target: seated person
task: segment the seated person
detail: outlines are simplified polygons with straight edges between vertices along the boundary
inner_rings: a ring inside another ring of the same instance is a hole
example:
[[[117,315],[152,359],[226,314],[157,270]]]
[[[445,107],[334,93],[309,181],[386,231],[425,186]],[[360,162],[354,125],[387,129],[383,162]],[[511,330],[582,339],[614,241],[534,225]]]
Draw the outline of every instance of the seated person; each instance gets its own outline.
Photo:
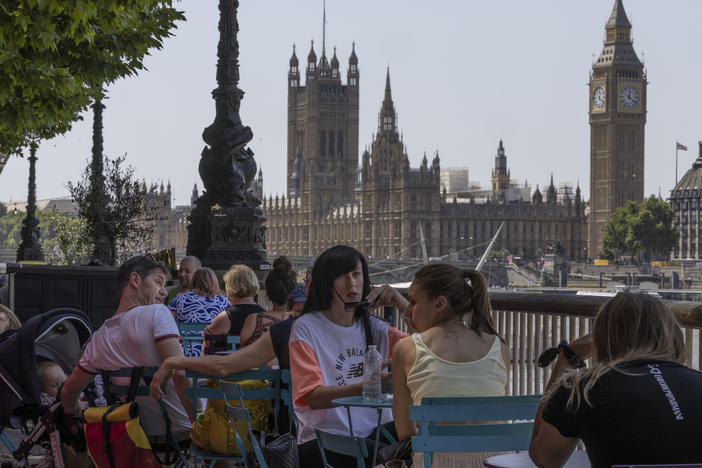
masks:
[[[306,301],[306,289],[304,284],[297,284],[293,289],[288,299],[288,308],[295,316],[299,315],[303,308]]]
[[[366,309],[358,306],[361,301],[371,299],[367,264],[364,255],[349,246],[335,246],[327,250],[318,257],[313,267],[311,284],[302,315],[294,320],[289,343],[290,361],[295,412],[299,425],[298,443],[301,465],[307,467],[323,466],[314,430],[315,427],[331,433],[348,435],[350,429],[346,409],[332,405],[332,400],[340,397],[361,395],[363,386],[362,370],[364,355],[368,345],[375,344],[384,360],[389,358],[397,341],[406,335],[383,321],[369,315]],[[364,437],[371,453],[374,447],[373,431],[377,429],[378,415],[374,408],[355,408],[353,418],[354,435]],[[351,458],[329,452],[328,461],[333,466],[347,466],[355,461]],[[384,422],[390,422],[389,411],[384,418]]]
[[[266,294],[270,300],[272,304],[271,310],[248,316],[241,331],[241,340],[242,346],[248,345],[257,339],[274,324],[292,316],[292,312],[288,308],[288,299],[295,285],[296,275],[289,260],[285,256],[280,256],[273,263],[273,269],[268,272],[265,281]]]
[[[210,324],[217,315],[231,306],[230,302],[220,289],[215,273],[212,269],[204,267],[197,270],[192,276],[192,290],[178,294],[168,305],[175,315],[177,322],[186,323],[197,323]],[[185,346],[185,354],[189,356],[198,356],[202,354],[202,344],[190,342],[189,346]],[[190,334],[201,334],[191,330]]]
[[[191,289],[192,278],[195,271],[201,268],[201,262],[196,256],[186,256],[181,261],[178,270],[178,277],[179,285],[175,286],[169,288],[167,296],[164,303],[167,305],[179,294],[187,291]]]
[[[104,322],[85,347],[78,365],[63,386],[61,400],[65,413],[79,414],[78,400],[81,392],[100,370],[115,370],[126,367],[147,366],[158,366],[170,356],[183,356],[178,329],[171,313],[163,303],[166,294],[165,283],[168,272],[164,265],[155,261],[151,255],[132,257],[122,264],[118,271],[118,282],[120,301],[116,313]],[[164,401],[171,423],[171,429],[179,441],[188,440],[191,424],[192,402],[185,394],[185,388],[190,384],[183,371],[174,373],[172,381],[165,385],[166,394]],[[158,403],[149,396],[135,398],[139,405],[141,423],[147,436],[151,438],[165,435],[166,431],[164,419]]]
[[[225,311],[219,313],[205,329],[204,335],[230,335],[239,336],[246,319],[250,315],[266,311],[254,301],[254,297],[259,291],[259,282],[254,272],[247,265],[233,265],[225,274],[223,278],[227,295],[232,306]]]
[[[508,381],[509,351],[493,325],[487,287],[484,277],[478,271],[461,269],[446,263],[433,263],[418,270],[409,289],[409,305],[398,293],[388,286],[384,286],[373,292],[379,297],[403,310],[416,333],[397,342],[392,358],[393,376],[393,413],[395,426],[399,440],[407,440],[417,433],[416,424],[410,420],[409,405],[420,405],[423,397],[450,397],[505,396]],[[483,466],[483,461],[490,453],[455,452],[433,454],[432,467]],[[414,467],[425,466],[422,453],[413,453]]]
[[[700,463],[702,459],[702,407],[700,401],[702,390],[702,373],[684,366],[685,345],[679,323],[668,307],[652,295],[624,292],[618,294],[603,305],[595,319],[591,336],[579,338],[570,344],[571,351],[582,361],[592,356],[595,363],[589,368],[575,369],[576,359],[561,347],[542,403],[537,410],[529,453],[535,464],[541,467],[563,466],[580,440],[584,442],[592,468],[609,467],[613,465],[655,465]]]

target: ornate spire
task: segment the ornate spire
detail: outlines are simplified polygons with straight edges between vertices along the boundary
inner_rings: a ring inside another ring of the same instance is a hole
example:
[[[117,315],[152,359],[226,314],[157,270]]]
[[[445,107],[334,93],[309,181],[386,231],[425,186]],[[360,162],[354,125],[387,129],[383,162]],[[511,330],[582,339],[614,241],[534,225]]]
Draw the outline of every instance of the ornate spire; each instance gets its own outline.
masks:
[[[388,103],[392,104],[391,88],[389,70],[389,64],[387,67],[386,78],[385,91],[383,104]]]
[[[331,65],[332,69],[337,69],[338,71],[339,66],[339,62],[336,53],[336,45],[333,49],[333,56],[331,60]]]
[[[620,27],[626,27],[631,28],[631,24],[628,19],[623,6],[622,0],[615,0],[614,6],[608,22],[606,25],[607,28]]]
[[[357,65],[358,63],[358,59],[355,52],[355,42],[352,42],[352,52],[349,58],[349,65]]]
[[[606,31],[606,35],[605,44],[632,44],[631,37],[631,32],[632,26],[628,19],[623,6],[622,0],[616,0],[610,17],[605,27]]]
[[[384,134],[388,133],[399,136],[396,129],[396,113],[392,99],[389,72],[389,65],[388,67],[386,75],[385,93],[384,98],[379,115],[379,134]]]
[[[317,59],[316,52],[315,54],[314,47],[314,40],[311,40],[311,46],[310,51],[308,55],[308,62],[312,63],[316,63]]]
[[[299,61],[296,55],[296,47],[294,43],[293,46],[293,50],[292,55],[289,62],[290,67],[296,67],[299,65]]]

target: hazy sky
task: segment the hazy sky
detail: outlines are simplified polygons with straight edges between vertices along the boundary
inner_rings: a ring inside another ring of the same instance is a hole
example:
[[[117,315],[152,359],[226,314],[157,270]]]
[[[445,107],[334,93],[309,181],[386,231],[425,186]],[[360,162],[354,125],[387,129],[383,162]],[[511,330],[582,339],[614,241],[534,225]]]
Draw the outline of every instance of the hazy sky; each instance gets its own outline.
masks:
[[[553,171],[556,184],[579,181],[585,197],[589,199],[589,165],[588,82],[592,61],[602,50],[605,25],[615,0],[499,0],[489,1],[327,0],[327,52],[329,59],[336,44],[344,83],[352,44],[355,40],[360,72],[360,150],[371,143],[383,94],[386,66],[390,66],[393,98],[412,167],[418,166],[424,152],[439,151],[442,167],[469,167],[470,178],[487,186],[499,138],[503,137],[512,179],[544,186]],[[215,0],[187,0],[177,3],[187,17],[163,47],[146,60],[148,71],[110,86],[104,118],[105,153],[111,157],[127,153],[128,161],[146,181],[171,181],[176,204],[188,203],[194,182],[203,187],[196,168],[204,144],[200,133],[213,122],[216,56],[218,9]],[[634,48],[648,71],[648,117],[645,146],[645,194],[669,191],[674,184],[676,139],[689,147],[689,152],[680,152],[680,177],[697,157],[697,140],[701,140],[702,77],[702,3],[698,0],[625,0],[624,5],[633,26]],[[285,193],[287,74],[293,43],[302,66],[306,60],[312,38],[319,57],[322,43],[322,1],[242,0],[239,10],[241,87],[246,93],[241,109],[242,121],[255,132],[250,146],[264,175],[264,193]],[[39,199],[67,195],[66,182],[79,179],[91,149],[91,116],[88,112],[70,133],[42,144],[38,151],[37,190]],[[0,200],[26,200],[28,161],[13,156],[0,176]]]

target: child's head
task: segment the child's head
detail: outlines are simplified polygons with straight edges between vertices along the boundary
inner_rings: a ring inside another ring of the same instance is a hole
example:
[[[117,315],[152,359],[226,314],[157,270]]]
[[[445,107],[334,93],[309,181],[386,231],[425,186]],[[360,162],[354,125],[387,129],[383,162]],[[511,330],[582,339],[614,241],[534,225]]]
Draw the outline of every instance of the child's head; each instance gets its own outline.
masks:
[[[66,375],[60,366],[55,362],[49,360],[40,362],[37,368],[37,374],[41,391],[53,397],[57,395],[60,386],[66,379]]]
[[[13,330],[21,328],[21,323],[14,313],[8,308],[1,304],[0,305],[0,333],[9,330]]]

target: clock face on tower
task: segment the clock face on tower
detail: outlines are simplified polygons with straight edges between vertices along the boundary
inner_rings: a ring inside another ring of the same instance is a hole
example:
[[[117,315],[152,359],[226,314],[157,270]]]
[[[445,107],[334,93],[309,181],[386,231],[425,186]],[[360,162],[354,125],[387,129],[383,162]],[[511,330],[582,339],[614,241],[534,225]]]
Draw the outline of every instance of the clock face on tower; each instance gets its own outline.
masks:
[[[602,109],[605,103],[605,89],[601,86],[599,86],[594,90],[593,95],[592,102],[595,109]]]
[[[626,86],[621,89],[619,98],[621,103],[624,108],[629,109],[636,107],[639,101],[639,93],[637,89],[631,86]]]

